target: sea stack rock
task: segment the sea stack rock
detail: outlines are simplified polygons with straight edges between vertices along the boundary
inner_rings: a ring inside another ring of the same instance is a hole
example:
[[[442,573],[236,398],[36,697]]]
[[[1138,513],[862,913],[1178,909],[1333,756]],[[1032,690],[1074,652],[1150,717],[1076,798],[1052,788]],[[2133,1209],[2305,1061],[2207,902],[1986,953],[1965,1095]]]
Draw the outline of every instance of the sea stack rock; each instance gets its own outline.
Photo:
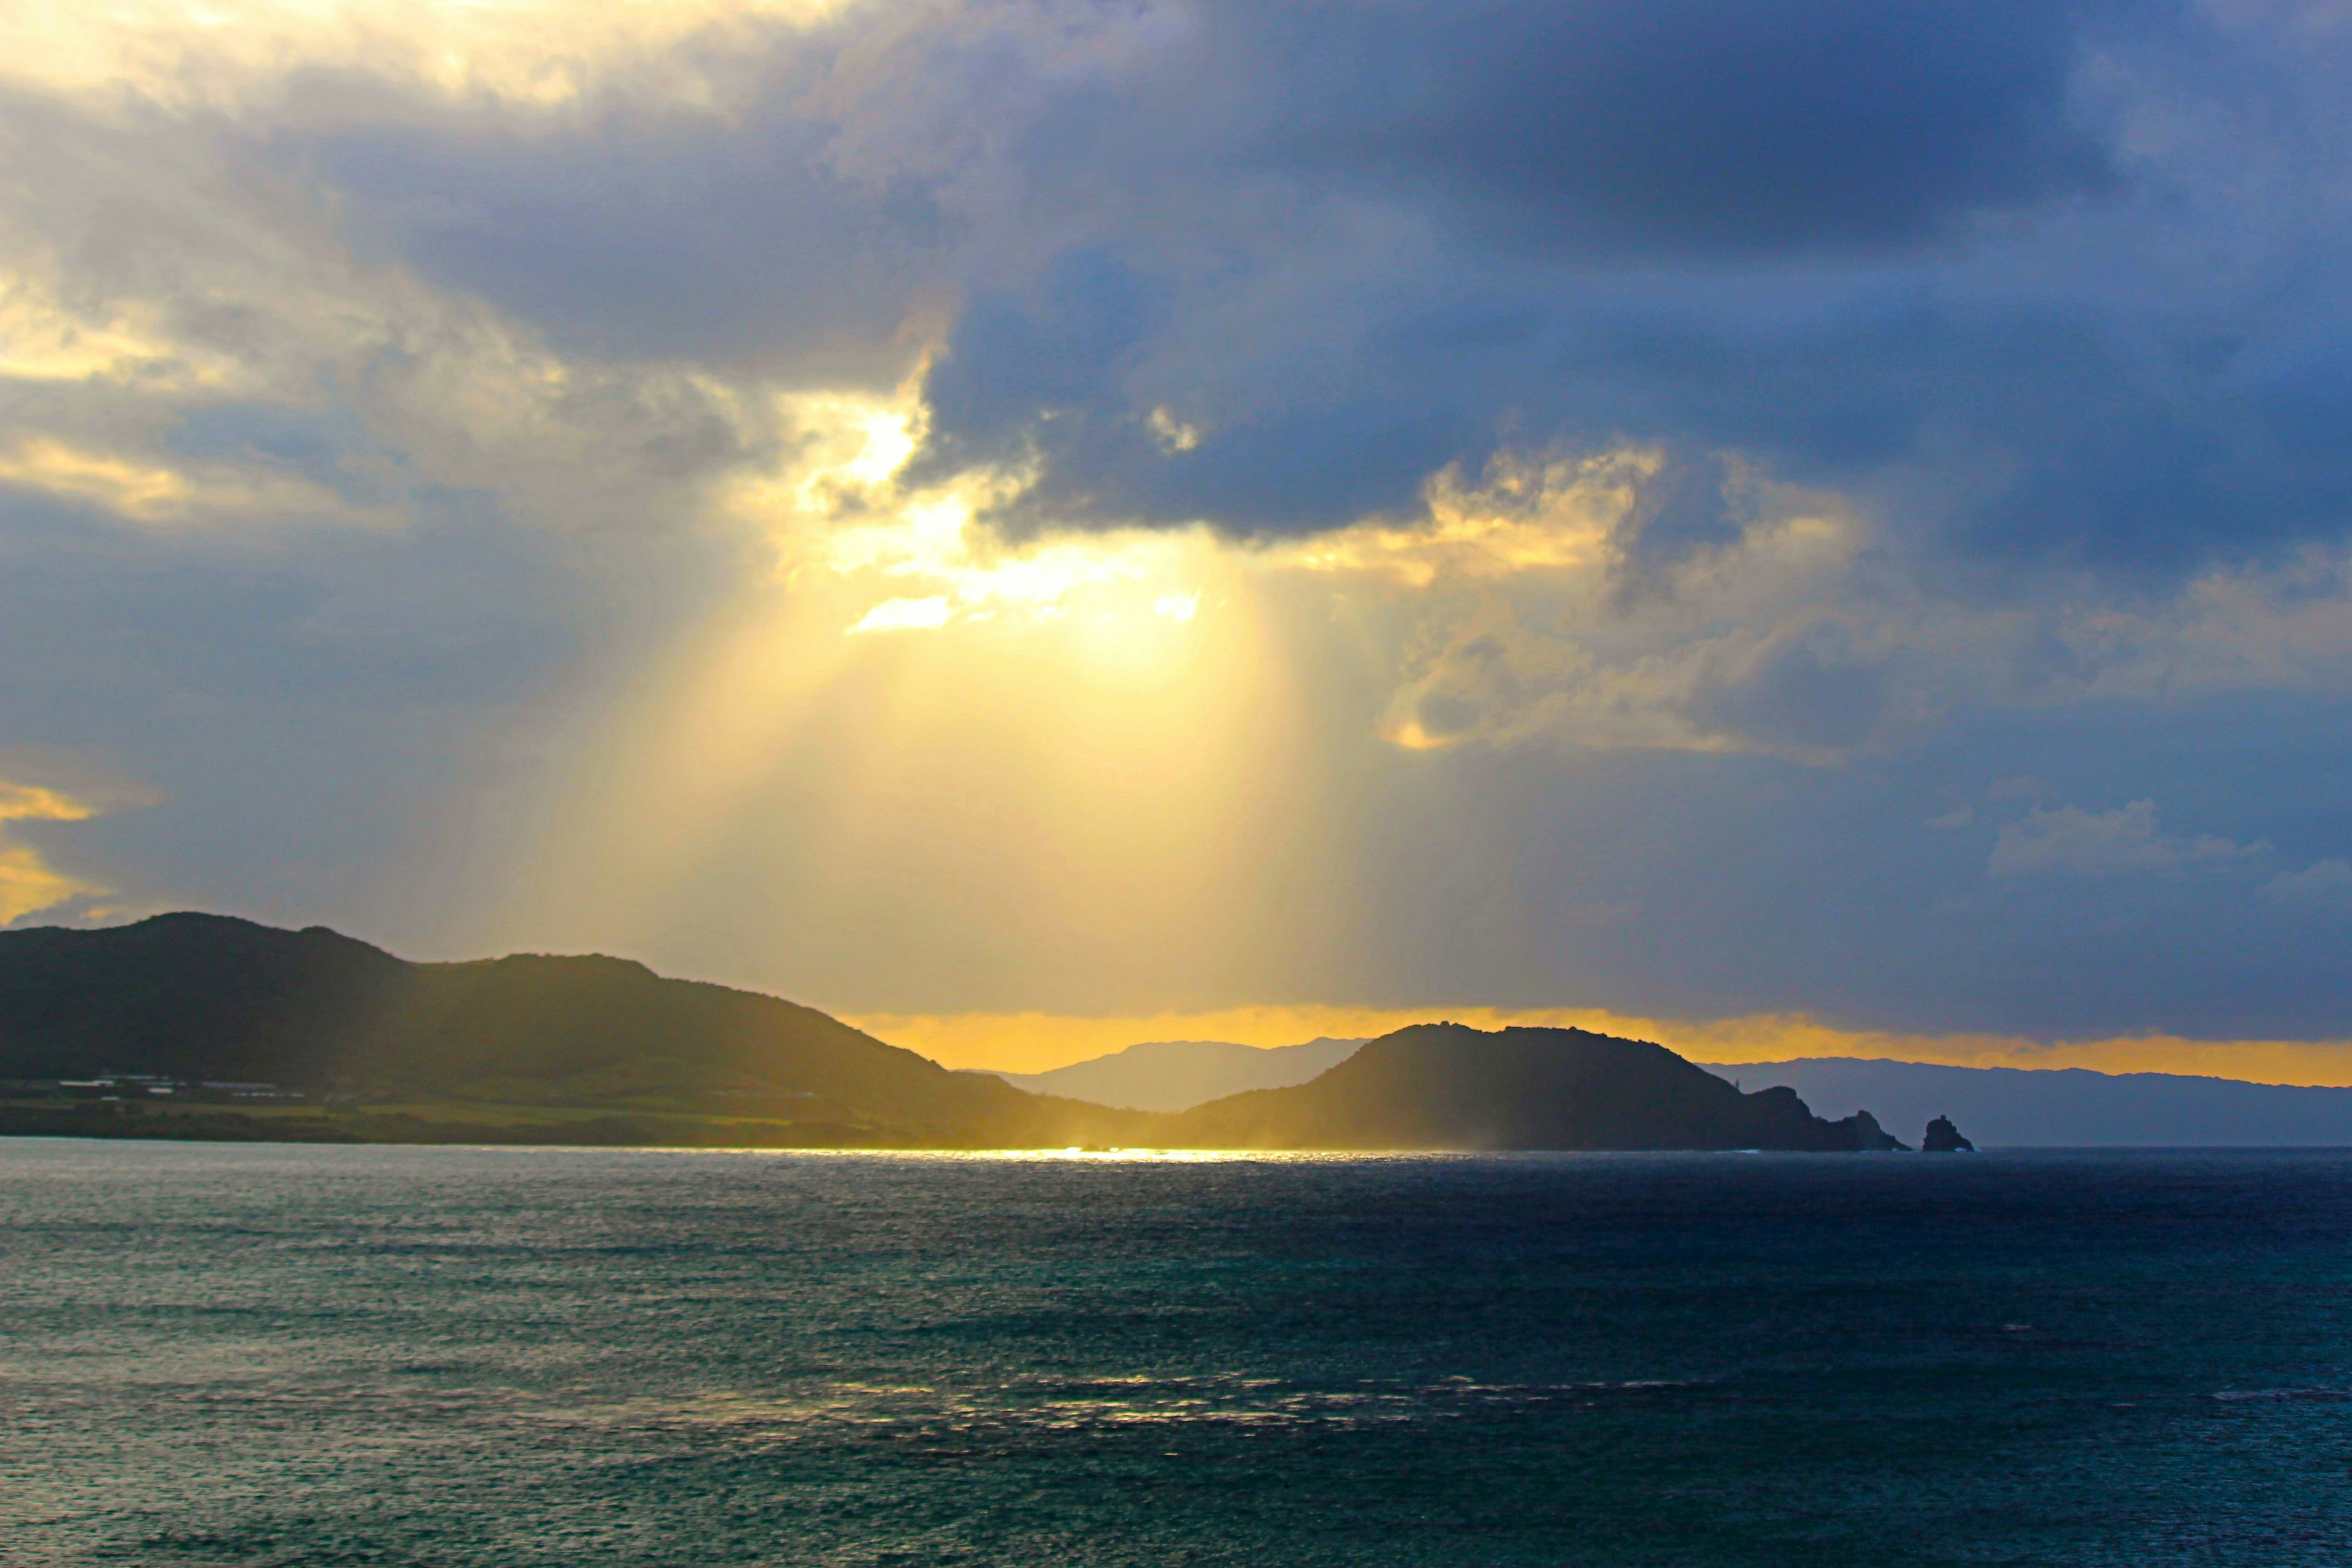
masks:
[[[1868,1110],[1859,1110],[1833,1125],[1851,1130],[1854,1142],[1854,1147],[1863,1152],[1889,1152],[1906,1151],[1909,1147],[1885,1131]]]
[[[1938,1116],[1927,1124],[1923,1140],[1923,1152],[1975,1152],[1973,1143],[1958,1131],[1956,1126],[1948,1117]]]

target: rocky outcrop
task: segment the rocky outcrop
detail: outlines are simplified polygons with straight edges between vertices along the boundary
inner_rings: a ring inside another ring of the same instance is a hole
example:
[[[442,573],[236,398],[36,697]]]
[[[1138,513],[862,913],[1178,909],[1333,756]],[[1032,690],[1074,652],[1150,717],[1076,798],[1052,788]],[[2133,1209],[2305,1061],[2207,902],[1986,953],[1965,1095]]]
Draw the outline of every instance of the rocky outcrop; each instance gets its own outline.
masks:
[[[1815,1116],[1793,1090],[1780,1087],[1748,1094],[1659,1046],[1570,1029],[1515,1027],[1491,1032],[1442,1022],[1411,1026],[1375,1040],[1307,1084],[1234,1095],[1157,1121],[1153,1142],[1179,1147],[1277,1149],[1590,1150],[1593,1151],[1753,1150],[1852,1152],[1898,1147],[1865,1112],[1833,1122]]]
[[[1963,1135],[1948,1117],[1938,1116],[1928,1123],[1923,1140],[1923,1152],[1975,1152],[1973,1143]]]
[[[1910,1147],[1885,1131],[1869,1110],[1859,1110],[1832,1125],[1851,1130],[1854,1148],[1864,1152],[1908,1152]]]

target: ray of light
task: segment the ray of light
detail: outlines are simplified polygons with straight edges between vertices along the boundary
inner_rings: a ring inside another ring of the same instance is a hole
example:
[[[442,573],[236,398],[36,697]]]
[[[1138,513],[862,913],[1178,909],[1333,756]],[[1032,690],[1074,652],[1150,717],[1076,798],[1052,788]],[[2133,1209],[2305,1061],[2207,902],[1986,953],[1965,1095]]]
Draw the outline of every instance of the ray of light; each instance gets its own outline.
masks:
[[[886,477],[910,447],[903,423],[838,399],[801,412],[836,437],[802,470],[747,487],[728,504],[772,521],[778,567],[688,638],[625,706],[519,896],[522,921],[541,932],[578,912],[581,940],[643,949],[652,933],[697,921],[709,889],[761,864],[777,873],[730,938],[740,953],[784,931],[804,948],[839,943],[844,964],[908,942],[964,950],[966,974],[987,968],[1017,985],[1022,942],[1077,942],[1112,966],[1140,945],[1181,940],[1239,940],[1219,916],[1257,858],[1266,814],[1309,819],[1276,800],[1302,723],[1240,556],[1200,531],[1059,537],[1010,546],[976,521],[985,485],[843,500]]]

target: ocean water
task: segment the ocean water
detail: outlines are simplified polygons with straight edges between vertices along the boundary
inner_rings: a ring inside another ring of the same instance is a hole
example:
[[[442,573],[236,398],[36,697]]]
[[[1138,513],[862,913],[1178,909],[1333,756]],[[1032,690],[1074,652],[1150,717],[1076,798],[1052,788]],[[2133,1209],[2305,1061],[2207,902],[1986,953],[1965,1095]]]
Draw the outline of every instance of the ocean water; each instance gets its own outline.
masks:
[[[859,1564],[2352,1564],[2352,1155],[2327,1152],[2002,1153],[1970,1156],[1565,1155],[1208,1160],[174,1145],[0,1140],[0,1563],[588,1565]]]

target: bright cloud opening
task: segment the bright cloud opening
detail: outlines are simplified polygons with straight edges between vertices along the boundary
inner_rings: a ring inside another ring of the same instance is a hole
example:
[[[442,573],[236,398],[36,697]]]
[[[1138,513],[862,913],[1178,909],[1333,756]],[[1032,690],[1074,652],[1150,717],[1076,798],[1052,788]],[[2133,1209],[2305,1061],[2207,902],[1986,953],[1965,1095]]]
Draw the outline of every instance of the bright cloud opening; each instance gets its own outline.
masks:
[[[96,815],[95,806],[56,789],[0,780],[0,926],[104,889],[55,868],[38,849],[7,836],[7,824],[22,822],[77,822]]]

